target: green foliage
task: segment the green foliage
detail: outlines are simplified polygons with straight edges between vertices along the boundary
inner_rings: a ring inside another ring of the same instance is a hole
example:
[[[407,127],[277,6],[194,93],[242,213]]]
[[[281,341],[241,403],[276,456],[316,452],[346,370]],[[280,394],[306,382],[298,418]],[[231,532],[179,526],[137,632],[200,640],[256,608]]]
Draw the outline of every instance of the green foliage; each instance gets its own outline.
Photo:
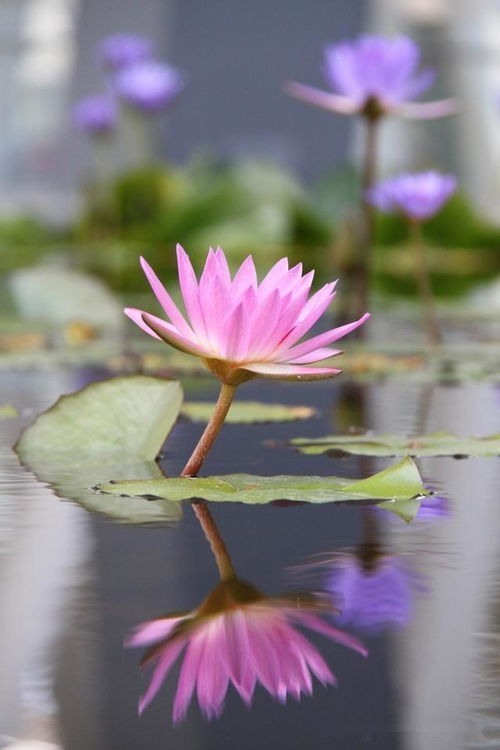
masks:
[[[359,179],[353,169],[344,169],[328,174],[306,192],[292,173],[279,166],[261,161],[218,162],[210,159],[198,159],[181,168],[158,165],[133,170],[104,185],[87,186],[85,210],[79,220],[63,234],[51,230],[29,218],[0,222],[0,272],[32,264],[50,252],[65,252],[78,267],[100,276],[111,287],[126,293],[143,290],[144,284],[137,263],[138,256],[143,253],[167,283],[176,276],[175,245],[178,241],[186,246],[198,268],[203,261],[208,246],[222,246],[234,266],[251,252],[262,267],[267,267],[282,254],[317,271],[318,284],[334,272],[346,275],[352,262],[359,198]],[[425,236],[431,249],[433,282],[437,293],[444,296],[464,292],[475,282],[500,271],[500,230],[478,217],[466,197],[459,192],[425,228]],[[377,215],[376,224],[376,285],[384,291],[401,295],[415,295],[415,287],[407,244],[407,228],[402,217]]]

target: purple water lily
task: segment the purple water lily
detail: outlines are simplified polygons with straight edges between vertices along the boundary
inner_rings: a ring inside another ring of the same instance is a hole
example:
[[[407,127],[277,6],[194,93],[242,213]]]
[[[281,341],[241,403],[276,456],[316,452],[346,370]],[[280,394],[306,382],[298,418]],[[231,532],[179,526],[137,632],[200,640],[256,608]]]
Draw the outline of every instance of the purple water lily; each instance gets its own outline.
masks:
[[[118,94],[126,103],[143,112],[150,113],[156,112],[169,107],[177,97],[185,85],[183,75],[178,69],[163,63],[155,61],[142,61],[128,66],[119,71],[115,80],[115,88]]]
[[[134,63],[150,58],[153,53],[153,43],[149,38],[134,34],[125,32],[111,35],[105,38],[99,47],[99,52],[102,59],[107,66],[115,69],[119,69]]]
[[[449,116],[457,111],[456,100],[448,99],[433,102],[417,103],[412,101],[431,86],[435,76],[435,72],[429,69],[419,70],[420,50],[414,41],[404,35],[392,38],[364,35],[354,40],[327,46],[325,51],[324,74],[332,92],[290,81],[286,86],[287,93],[310,104],[341,114],[350,115],[360,114],[372,118],[390,114],[397,114],[417,119],[431,119]]]
[[[77,128],[92,135],[97,136],[107,134],[115,129],[117,122],[117,112],[116,105],[110,97],[104,94],[100,94],[86,97],[77,102],[73,110],[73,120]]]
[[[456,189],[457,185],[456,177],[439,173],[434,171],[429,171],[421,173],[404,174],[380,183],[367,192],[367,199],[380,210],[385,213],[401,212],[412,221],[419,222],[425,221],[431,218],[440,210]]]

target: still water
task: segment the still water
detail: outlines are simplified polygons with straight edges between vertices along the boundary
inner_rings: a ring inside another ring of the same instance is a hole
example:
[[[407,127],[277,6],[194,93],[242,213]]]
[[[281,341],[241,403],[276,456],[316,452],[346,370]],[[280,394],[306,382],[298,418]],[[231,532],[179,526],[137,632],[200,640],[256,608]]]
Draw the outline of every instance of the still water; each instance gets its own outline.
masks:
[[[0,746],[31,750],[182,750],[286,749],[295,750],[449,750],[500,747],[500,459],[427,459],[417,462],[426,481],[439,496],[410,526],[385,511],[345,505],[252,507],[224,504],[211,509],[240,576],[267,594],[279,595],[294,589],[335,589],[337,598],[344,592],[344,620],[339,627],[359,637],[370,651],[367,658],[308,630],[307,635],[336,675],[338,687],[314,684],[314,696],[282,705],[257,686],[250,711],[231,686],[220,718],[207,722],[193,699],[184,723],[172,726],[172,710],[179,668],[176,664],[156,698],[139,719],[136,705],[151,676],[139,670],[140,650],[123,648],[123,639],[137,624],[168,612],[193,610],[217,583],[217,570],[208,545],[189,505],[178,525],[166,528],[123,526],[57,497],[22,467],[9,449],[22,427],[57,398],[103,373],[68,371],[0,373],[2,400],[20,408],[20,418],[0,419],[0,490]],[[226,425],[204,468],[204,473],[311,474],[358,476],[386,467],[393,460],[299,455],[283,444],[289,437],[328,434],[362,422],[372,430],[414,433],[440,428],[471,435],[498,432],[499,393],[488,385],[434,387],[393,383],[355,387],[340,379],[311,385],[250,383],[240,390],[240,398],[315,406],[320,414],[310,421],[246,426]],[[167,474],[180,471],[200,432],[200,425],[179,421],[171,435],[162,464]],[[210,381],[196,385],[196,400],[216,396]],[[366,577],[356,591],[346,583],[346,569]]]

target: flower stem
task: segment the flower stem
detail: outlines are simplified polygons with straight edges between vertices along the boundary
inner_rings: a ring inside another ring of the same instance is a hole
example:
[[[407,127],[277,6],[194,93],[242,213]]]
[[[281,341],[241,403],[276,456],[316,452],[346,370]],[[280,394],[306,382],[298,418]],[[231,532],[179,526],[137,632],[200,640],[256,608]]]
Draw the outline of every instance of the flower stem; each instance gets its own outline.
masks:
[[[362,173],[362,206],[365,226],[364,229],[366,247],[370,247],[373,241],[374,231],[374,207],[367,199],[367,191],[374,186],[376,177],[378,134],[379,118],[375,117],[364,117],[365,137],[365,142]]]
[[[202,527],[206,538],[209,543],[215,558],[221,579],[224,581],[235,577],[235,573],[228,551],[207,505],[204,501],[193,503],[192,507],[195,514]]]
[[[409,225],[410,227],[410,239],[414,257],[414,269],[418,291],[421,299],[424,322],[430,344],[434,347],[439,346],[442,342],[442,337],[436,314],[434,298],[430,278],[424,241],[422,231],[421,223],[417,221],[411,220]]]
[[[180,476],[185,477],[192,477],[197,475],[223,424],[232,402],[236,388],[236,386],[222,383],[220,393],[213,413],[193,453],[182,471]]]
[[[363,120],[364,136],[364,148],[361,181],[361,199],[362,223],[355,264],[354,287],[355,298],[354,303],[354,311],[355,317],[360,317],[369,307],[369,288],[372,262],[371,261],[372,247],[374,236],[374,208],[367,199],[367,191],[373,187],[376,178],[377,154],[378,149],[379,117],[375,116],[365,116]],[[361,326],[357,331],[356,335],[362,339],[364,333]]]

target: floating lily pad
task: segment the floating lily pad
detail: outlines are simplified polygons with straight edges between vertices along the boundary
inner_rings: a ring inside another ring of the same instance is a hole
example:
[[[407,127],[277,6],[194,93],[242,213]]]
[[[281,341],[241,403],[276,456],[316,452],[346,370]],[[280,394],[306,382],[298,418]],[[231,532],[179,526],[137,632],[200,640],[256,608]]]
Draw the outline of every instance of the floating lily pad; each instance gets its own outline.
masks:
[[[182,513],[179,505],[165,501],[159,504],[150,504],[136,498],[120,499],[96,495],[91,487],[111,474],[123,478],[133,476],[145,480],[162,477],[161,471],[154,460],[177,417],[182,400],[182,391],[179,382],[144,376],[124,376],[88,385],[77,393],[61,397],[48,411],[42,414],[25,430],[15,448],[19,457],[41,480],[51,485],[58,496],[76,501],[90,510],[100,512],[126,523],[171,523],[180,520]]]
[[[368,478],[359,481],[337,477],[299,476],[279,476],[265,477],[246,474],[235,474],[202,478],[164,478],[147,480],[112,481],[98,485],[97,489],[101,492],[120,496],[177,501],[201,499],[212,502],[239,502],[259,505],[281,500],[318,504],[351,501],[377,501],[385,508],[392,511],[407,521],[411,521],[418,510],[422,498],[430,493],[424,486],[415,463],[408,457],[400,462]]]
[[[232,405],[225,422],[234,423],[260,423],[301,420],[308,419],[316,415],[316,410],[308,406],[293,406],[289,405],[265,403],[253,401],[236,401]],[[182,405],[181,414],[196,422],[208,422],[213,413],[215,404],[208,402],[186,402]]]
[[[332,453],[336,455],[345,455],[350,454],[383,457],[406,455],[421,457],[451,456],[461,458],[471,456],[500,456],[500,434],[481,437],[461,437],[445,432],[435,432],[430,434],[410,437],[392,434],[337,435],[318,438],[297,438],[290,441],[300,452],[309,454]]]

